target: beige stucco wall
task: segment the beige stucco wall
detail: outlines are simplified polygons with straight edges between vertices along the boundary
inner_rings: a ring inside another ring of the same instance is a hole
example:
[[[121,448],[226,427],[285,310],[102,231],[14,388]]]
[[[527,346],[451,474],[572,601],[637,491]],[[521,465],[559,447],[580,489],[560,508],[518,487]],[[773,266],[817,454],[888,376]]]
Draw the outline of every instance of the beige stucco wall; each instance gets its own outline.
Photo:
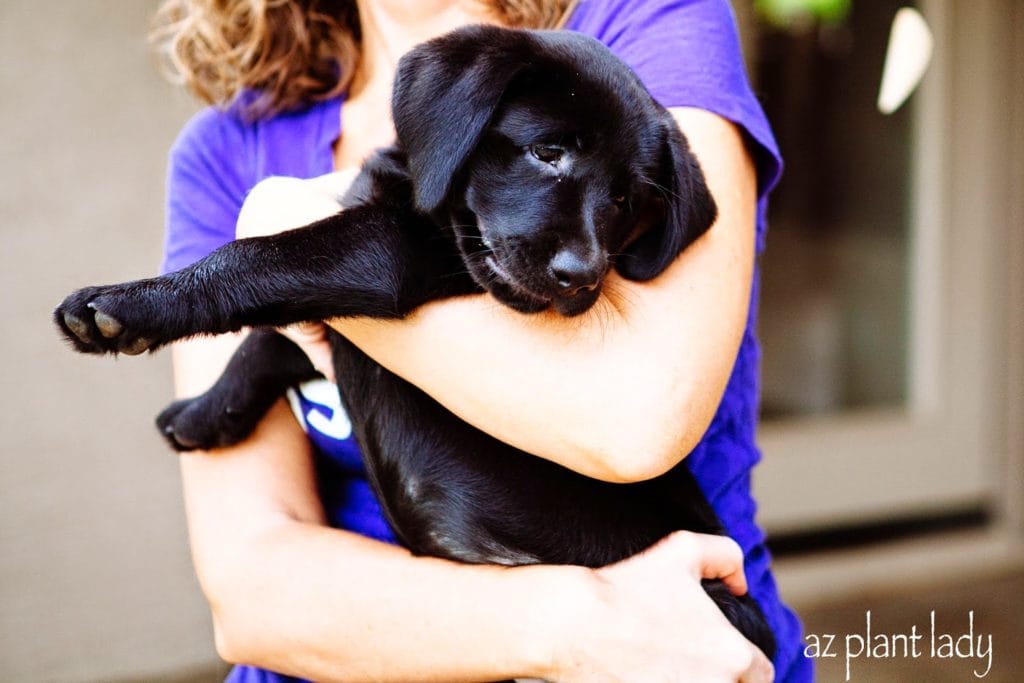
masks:
[[[155,2],[106,0],[0,1],[0,299],[3,305],[0,341],[0,597],[0,681],[84,681],[140,679],[200,666],[215,659],[207,613],[189,564],[176,460],[162,445],[150,422],[170,393],[168,357],[115,360],[72,355],[57,338],[49,318],[53,306],[74,287],[149,275],[157,268],[161,245],[164,160],[167,148],[192,107],[187,98],[157,76],[144,37]]]

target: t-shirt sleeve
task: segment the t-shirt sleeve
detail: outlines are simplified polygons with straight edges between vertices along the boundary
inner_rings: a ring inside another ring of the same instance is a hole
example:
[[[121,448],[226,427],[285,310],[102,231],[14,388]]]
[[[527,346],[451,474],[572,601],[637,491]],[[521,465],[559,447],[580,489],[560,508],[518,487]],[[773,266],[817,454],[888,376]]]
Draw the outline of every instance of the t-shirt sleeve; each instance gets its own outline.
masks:
[[[208,109],[200,112],[186,124],[170,151],[167,184],[165,247],[161,273],[172,272],[193,263],[234,238],[236,221],[244,198],[253,183],[247,163],[245,126],[234,114],[213,109]]]
[[[695,107],[713,112],[737,124],[747,135],[757,165],[759,192],[762,197],[775,185],[781,172],[782,162],[777,145],[763,111],[750,86],[745,69],[735,18],[728,0],[582,0],[569,23],[569,28],[591,35],[604,43],[634,70],[657,101],[666,107]]]

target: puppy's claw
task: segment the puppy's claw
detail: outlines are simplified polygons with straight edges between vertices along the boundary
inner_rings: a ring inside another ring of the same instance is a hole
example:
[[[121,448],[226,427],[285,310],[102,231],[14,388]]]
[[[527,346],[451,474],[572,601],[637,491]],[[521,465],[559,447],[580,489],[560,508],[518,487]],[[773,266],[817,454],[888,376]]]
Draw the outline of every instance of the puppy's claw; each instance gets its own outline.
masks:
[[[120,352],[129,355],[138,355],[148,350],[152,343],[150,340],[144,337],[139,337],[130,343],[119,349]]]
[[[69,312],[63,312],[63,320],[67,328],[77,337],[83,342],[89,343],[89,327],[85,321]]]
[[[118,337],[123,332],[124,328],[123,324],[115,318],[96,308],[94,304],[89,304],[89,307],[95,311],[94,320],[99,331],[105,338],[112,339]]]

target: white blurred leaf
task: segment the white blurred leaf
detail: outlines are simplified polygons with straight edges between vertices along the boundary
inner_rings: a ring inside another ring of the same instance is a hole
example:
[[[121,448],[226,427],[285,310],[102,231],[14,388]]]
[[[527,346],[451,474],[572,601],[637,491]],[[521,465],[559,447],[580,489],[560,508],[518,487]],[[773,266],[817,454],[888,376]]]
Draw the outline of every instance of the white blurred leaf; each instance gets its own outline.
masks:
[[[890,114],[896,111],[914,91],[923,77],[932,56],[934,40],[931,32],[922,15],[916,9],[905,7],[897,11],[894,18],[885,60],[877,105],[882,114]]]

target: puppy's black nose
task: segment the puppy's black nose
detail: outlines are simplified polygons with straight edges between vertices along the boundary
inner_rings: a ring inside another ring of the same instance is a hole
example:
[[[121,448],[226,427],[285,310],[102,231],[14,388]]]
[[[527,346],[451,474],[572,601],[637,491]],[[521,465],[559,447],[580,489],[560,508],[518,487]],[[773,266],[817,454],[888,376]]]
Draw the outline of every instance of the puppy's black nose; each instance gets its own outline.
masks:
[[[551,273],[559,290],[564,295],[571,296],[582,292],[595,290],[599,284],[604,271],[604,259],[598,258],[582,258],[575,250],[563,249],[556,254],[550,264]]]

